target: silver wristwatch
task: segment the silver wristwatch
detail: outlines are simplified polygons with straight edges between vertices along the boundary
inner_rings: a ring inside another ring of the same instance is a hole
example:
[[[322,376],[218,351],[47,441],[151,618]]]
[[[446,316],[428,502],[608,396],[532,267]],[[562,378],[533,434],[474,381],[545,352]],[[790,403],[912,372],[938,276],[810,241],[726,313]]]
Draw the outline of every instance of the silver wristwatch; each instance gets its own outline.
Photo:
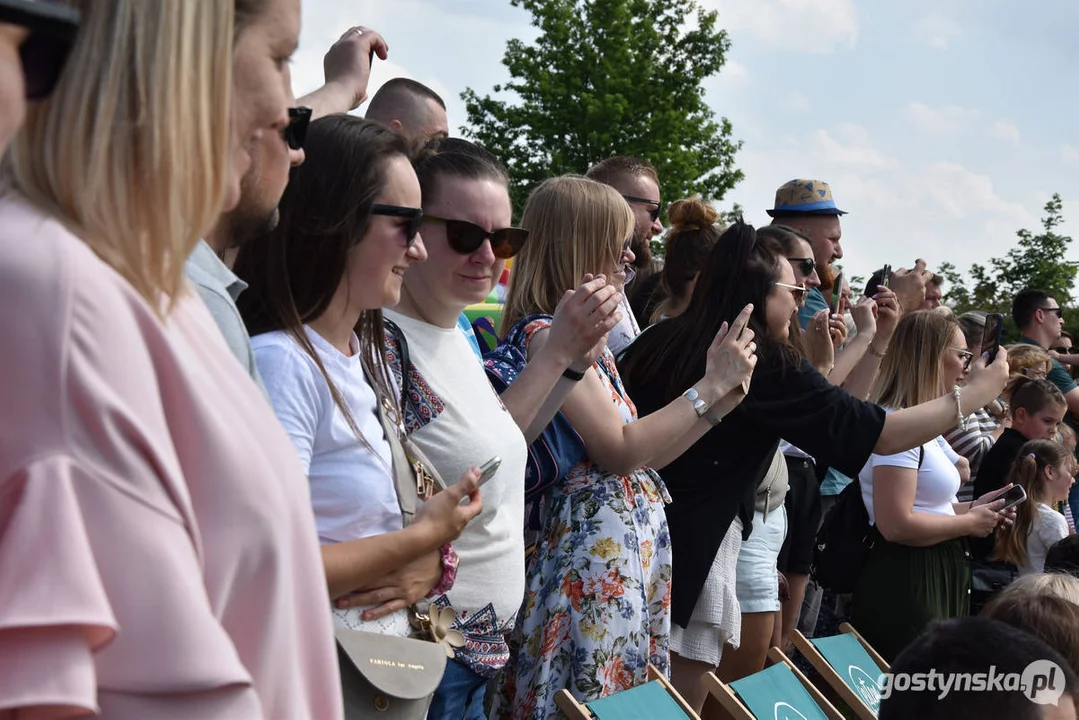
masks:
[[[698,418],[702,417],[708,412],[709,408],[707,404],[699,395],[698,391],[694,388],[690,388],[681,395],[691,402],[694,410]]]

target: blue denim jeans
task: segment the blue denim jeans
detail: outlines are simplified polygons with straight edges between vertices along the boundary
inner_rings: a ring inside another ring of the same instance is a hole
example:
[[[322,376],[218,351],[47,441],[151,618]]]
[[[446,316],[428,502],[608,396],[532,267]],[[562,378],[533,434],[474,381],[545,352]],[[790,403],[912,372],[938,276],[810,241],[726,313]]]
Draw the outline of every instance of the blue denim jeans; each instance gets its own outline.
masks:
[[[487,681],[456,660],[448,660],[442,680],[433,697],[427,716],[428,720],[485,720],[484,705]]]

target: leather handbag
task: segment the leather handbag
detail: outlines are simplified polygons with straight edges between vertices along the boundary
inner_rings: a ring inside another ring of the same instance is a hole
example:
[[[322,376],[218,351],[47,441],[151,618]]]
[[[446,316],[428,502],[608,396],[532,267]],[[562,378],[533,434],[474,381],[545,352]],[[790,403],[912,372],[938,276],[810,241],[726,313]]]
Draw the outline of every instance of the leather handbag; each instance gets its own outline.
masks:
[[[431,700],[443,677],[448,657],[453,657],[453,650],[441,643],[425,639],[349,629],[338,625],[335,630],[346,720],[377,717],[389,720],[423,720],[426,716]],[[404,427],[402,406],[379,390],[379,383],[371,382],[379,398],[379,415],[393,459],[393,473],[404,525],[410,524],[415,516],[420,499],[446,487],[433,467],[408,437]],[[438,616],[447,624],[454,616],[451,608],[432,608],[433,623],[422,607],[414,607],[413,612],[418,624],[433,639],[447,632],[446,627],[439,627]],[[404,345],[403,334],[396,338]],[[403,355],[407,359],[407,344]]]

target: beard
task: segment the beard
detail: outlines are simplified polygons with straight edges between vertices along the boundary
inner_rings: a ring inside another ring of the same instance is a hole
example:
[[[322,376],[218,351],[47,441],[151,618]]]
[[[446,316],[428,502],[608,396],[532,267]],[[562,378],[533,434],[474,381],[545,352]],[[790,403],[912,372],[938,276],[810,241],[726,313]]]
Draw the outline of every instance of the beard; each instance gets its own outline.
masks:
[[[652,254],[650,246],[651,236],[651,225],[642,233],[636,233],[631,241],[630,248],[633,253],[635,258],[632,264],[636,269],[644,269],[650,267],[652,260]]]
[[[823,294],[833,291],[834,285],[837,275],[832,265],[818,265],[817,270],[821,283],[820,290]]]
[[[276,206],[269,210],[262,208],[257,208],[246,205],[241,199],[241,204],[234,210],[226,214],[224,221],[229,248],[241,248],[253,241],[267,235],[276,228],[280,220],[280,212]]]

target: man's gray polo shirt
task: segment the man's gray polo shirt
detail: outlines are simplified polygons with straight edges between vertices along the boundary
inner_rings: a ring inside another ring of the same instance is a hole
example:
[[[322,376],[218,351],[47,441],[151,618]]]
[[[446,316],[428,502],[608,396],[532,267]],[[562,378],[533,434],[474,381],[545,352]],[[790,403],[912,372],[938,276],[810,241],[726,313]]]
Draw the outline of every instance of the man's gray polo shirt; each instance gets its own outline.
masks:
[[[247,287],[219,258],[210,245],[203,240],[194,249],[185,264],[185,272],[196,288],[221,331],[232,353],[261,388],[263,384],[254,359],[250,338],[235,301]]]

